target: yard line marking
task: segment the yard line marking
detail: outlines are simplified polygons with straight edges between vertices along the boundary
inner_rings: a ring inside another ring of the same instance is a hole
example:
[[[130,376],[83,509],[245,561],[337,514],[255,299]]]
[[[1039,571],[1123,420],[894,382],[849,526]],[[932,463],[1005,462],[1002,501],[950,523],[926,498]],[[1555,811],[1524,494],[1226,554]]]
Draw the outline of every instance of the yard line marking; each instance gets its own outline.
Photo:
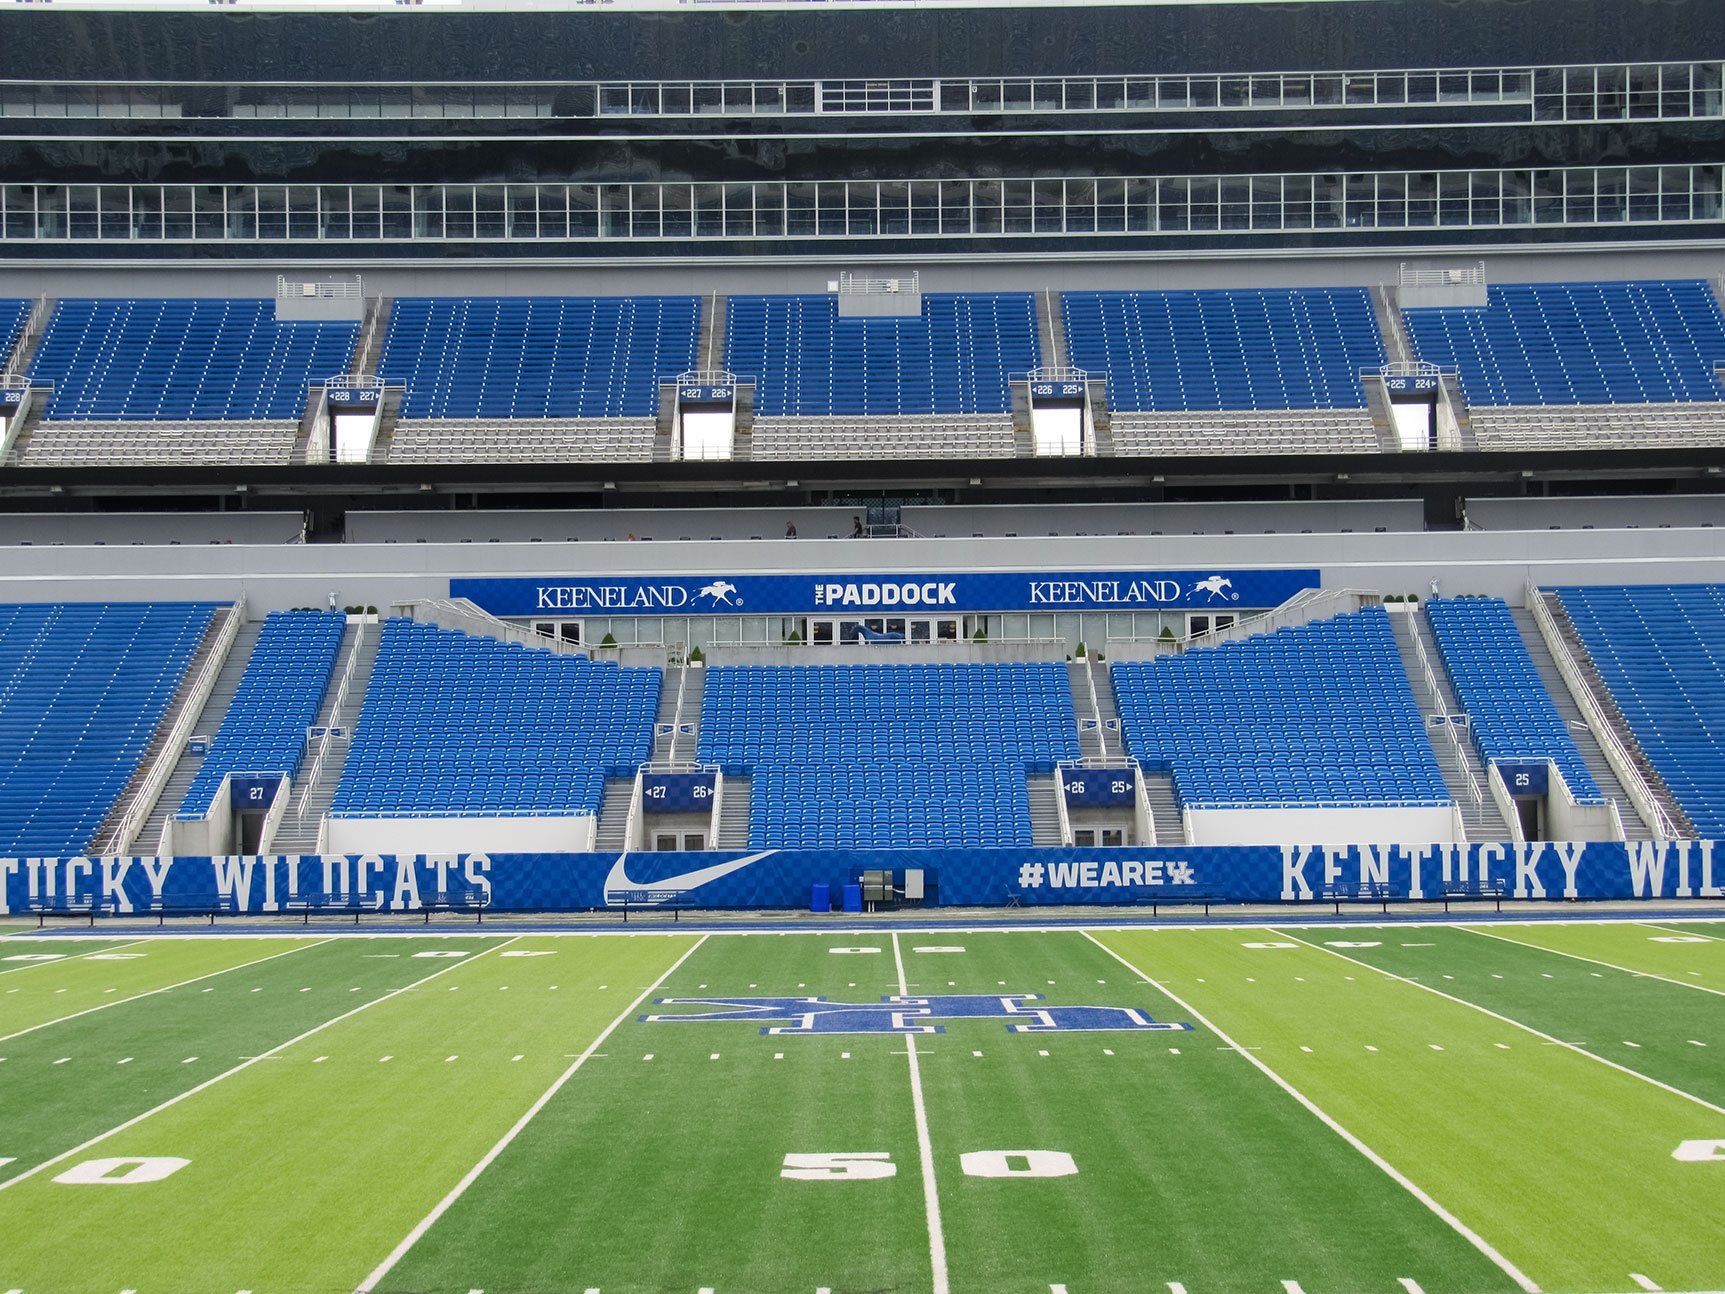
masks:
[[[84,952],[61,955],[55,955],[52,960],[42,961],[35,961],[1,970],[0,975],[9,974],[49,966],[56,966],[75,960],[93,957],[99,953],[113,952],[147,942],[145,939],[134,939],[111,946],[98,947]]]
[[[195,1086],[173,1096],[116,1126],[13,1177],[0,1182],[1,1192],[98,1144],[113,1137],[239,1073],[339,1023],[421,986],[431,980],[464,966],[471,965],[481,957],[516,941],[521,936],[512,936],[468,958],[449,962],[436,971],[362,1004],[342,1014],[321,1023],[255,1057],[248,1058]]]
[[[1693,928],[1672,929],[1662,923],[1648,922],[1636,922],[1641,926],[1668,934],[1697,936],[1710,941],[1722,941],[1720,936],[1712,934],[1705,929]]]
[[[1642,1290],[1657,1293],[1663,1288],[1643,1274],[1631,1272],[1628,1277],[1637,1284]]]
[[[1480,1235],[1296,1088],[1257,1056],[1241,1046],[1201,1013],[1166,987],[1151,979],[1139,968],[1085,930],[1079,932],[1128,969],[1139,975],[1234,1050],[1399,1185],[1405,1189],[1503,1271],[1527,1294],[1540,1294],[1539,1286]]]
[[[1560,950],[1552,949],[1523,940],[1469,927],[1460,927],[1470,933],[1518,946],[1607,967],[1633,976],[1653,979],[1720,996],[1725,996],[1725,990],[1695,984],[1646,971],[1637,970],[1600,959]]]
[[[1281,1283],[1286,1294],[1304,1294],[1299,1282],[1295,1280],[1282,1280]]]
[[[913,1110],[917,1136],[930,1250],[933,1294],[949,1294],[950,1287],[943,1228],[934,1169],[934,1160],[914,1034],[906,1034],[906,1040],[913,1101]],[[898,932],[893,931],[892,942],[901,996],[907,996],[906,976]]]
[[[1185,1286],[1179,1282],[1168,1282],[1168,1288],[1169,1294],[1187,1294]]]
[[[332,941],[333,937],[327,937],[231,967],[211,972],[124,998],[119,998],[28,1027],[0,1037],[0,1042],[5,1042],[53,1025],[79,1018],[98,1011],[140,1000],[242,969],[249,969],[270,961]]]
[[[1411,1278],[1404,1277],[1398,1278],[1398,1282],[1408,1294],[1423,1294],[1421,1287]]]
[[[408,1234],[357,1288],[355,1294],[369,1294],[393,1269],[410,1250],[538,1115],[617,1028],[634,1014],[645,999],[682,966],[711,936],[703,934],[652,983],[642,990],[573,1061],[517,1121]]]
[[[1725,1108],[1643,1073],[1606,1058],[1579,1045],[1559,1039],[1536,1028],[1462,998],[1454,996],[1434,987],[1416,982],[1365,962],[1359,962],[1389,979],[1396,980],[1469,1008],[1541,1039],[1545,1045],[1564,1048],[1724,1116]],[[1301,940],[1306,946],[1350,961],[1354,960],[1335,950]]]

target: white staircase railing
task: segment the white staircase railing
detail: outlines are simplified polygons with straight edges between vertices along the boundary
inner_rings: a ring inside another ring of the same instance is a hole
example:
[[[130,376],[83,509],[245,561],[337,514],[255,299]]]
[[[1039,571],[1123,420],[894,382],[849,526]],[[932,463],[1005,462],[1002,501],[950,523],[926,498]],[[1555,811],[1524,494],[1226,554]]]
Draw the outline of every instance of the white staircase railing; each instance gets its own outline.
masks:
[[[580,644],[567,642],[536,633],[522,626],[494,617],[465,598],[429,598],[391,604],[391,614],[419,621],[433,622],[444,627],[560,654],[587,656],[590,650]]]
[[[302,825],[312,793],[318,785],[323,774],[351,683],[363,648],[367,623],[362,620],[357,623],[355,636],[329,712],[330,722],[325,725],[319,739],[317,750],[308,772],[302,781],[295,811],[296,826]],[[351,741],[351,732],[342,738]]]
[[[1636,809],[1657,840],[1681,839],[1682,834],[1670,817],[1615,731],[1563,636],[1541,590],[1531,580],[1524,588],[1524,600],[1563,679],[1613,771]]]
[[[1416,603],[1407,613],[1409,634],[1433,710],[1443,714],[1444,721],[1441,725],[1446,731],[1454,760],[1476,808],[1483,808],[1484,792],[1469,765],[1459,732],[1460,725],[1454,721],[1455,716],[1447,712],[1435,669],[1425,648],[1418,620],[1420,609]],[[1511,831],[1515,830],[1515,824],[1510,822]]]

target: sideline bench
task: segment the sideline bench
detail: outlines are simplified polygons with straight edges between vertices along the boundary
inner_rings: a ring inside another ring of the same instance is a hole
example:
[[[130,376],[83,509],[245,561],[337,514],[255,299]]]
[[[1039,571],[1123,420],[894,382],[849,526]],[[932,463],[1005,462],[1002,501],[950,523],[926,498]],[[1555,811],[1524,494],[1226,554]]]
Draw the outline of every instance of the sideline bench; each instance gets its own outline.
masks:
[[[171,903],[161,899],[152,898],[137,910],[143,916],[154,915],[158,917],[158,925],[163,926],[167,917],[207,917],[210,925],[214,924],[216,917],[225,911],[219,899],[196,903]]]
[[[352,915],[356,927],[365,908],[360,896],[356,893],[317,894],[284,900],[279,907],[284,914],[298,913],[302,915],[302,925],[309,925],[310,916],[316,914]]]
[[[1389,903],[1393,897],[1389,886],[1382,882],[1372,881],[1358,884],[1325,884],[1321,891],[1321,901],[1332,903],[1339,917],[1343,903],[1374,903],[1380,905],[1382,912],[1387,915]]]
[[[1508,885],[1502,880],[1481,881],[1476,880],[1465,882],[1445,882],[1443,886],[1444,912],[1449,913],[1451,901],[1494,901],[1496,912],[1501,913],[1503,900],[1509,896]]]
[[[474,915],[478,924],[482,924],[484,911],[488,904],[485,889],[477,886],[467,886],[459,889],[440,891],[422,900],[421,909],[424,914],[424,921],[428,926],[432,914],[439,911]]]
[[[65,919],[87,918],[89,925],[94,926],[96,917],[101,914],[101,904],[97,898],[84,899],[67,895],[48,899],[34,899],[29,902],[26,910],[38,916],[38,929],[43,928],[49,917]]]
[[[605,908],[622,911],[623,922],[627,923],[632,904],[638,911],[672,911],[674,923],[680,921],[681,902],[688,892],[684,889],[670,889],[649,887],[623,891],[607,891],[605,898]]]
[[[1208,917],[1212,905],[1228,901],[1221,895],[1207,890],[1195,890],[1190,887],[1134,886],[1128,890],[1126,901],[1131,906],[1151,905],[1153,917],[1157,915],[1161,906],[1201,906]]]

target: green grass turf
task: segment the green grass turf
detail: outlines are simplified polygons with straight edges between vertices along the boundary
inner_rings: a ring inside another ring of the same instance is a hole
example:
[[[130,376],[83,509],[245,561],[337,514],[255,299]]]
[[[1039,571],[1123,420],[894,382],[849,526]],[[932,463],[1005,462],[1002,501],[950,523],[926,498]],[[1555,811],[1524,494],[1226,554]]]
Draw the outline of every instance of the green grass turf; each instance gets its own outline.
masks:
[[[1374,942],[1379,946],[1341,950],[1351,957],[1479,1005],[1716,1104],[1725,1105],[1725,993],[1707,992],[1579,958],[1607,958],[1622,945],[1633,953],[1635,941],[1648,942],[1646,927],[1588,925],[1556,928],[1519,926],[1478,932],[1464,929],[1391,929],[1346,931],[1345,942]],[[1295,936],[1322,943],[1315,931],[1295,931]],[[1563,946],[1569,957],[1533,944]],[[1671,946],[1682,954],[1691,946]]]
[[[1500,1272],[1410,1196],[1202,1029],[1190,1032],[1015,1034],[990,1019],[946,1021],[944,1033],[918,1040],[952,1291],[1046,1293],[1056,1282],[1081,1292],[1160,1290],[1179,1280],[1193,1290],[1278,1289],[1295,1278],[1307,1293],[1376,1290],[1399,1294],[1398,1276],[1416,1277],[1427,1293],[1514,1288]],[[896,1036],[764,1037],[757,1023],[634,1023],[612,1035],[610,1060],[572,1082],[380,1286],[380,1290],[535,1293],[597,1287],[610,1294],[683,1289],[883,1291],[930,1290],[929,1250],[905,1039]],[[1161,1021],[1180,1021],[1184,1014],[1079,933],[902,936],[911,993],[1041,993],[1050,1003],[1135,1006]],[[890,935],[713,939],[686,963],[662,996],[823,994],[835,1000],[871,1001],[898,988]],[[798,1182],[779,1179],[785,1153],[889,1151],[899,1173],[886,1181]],[[990,1180],[964,1176],[958,1157],[967,1150],[1065,1150],[1080,1167],[1077,1176],[1044,1180]],[[829,946],[879,947],[877,954],[832,955]],[[964,953],[920,953],[918,947],[955,945]]]
[[[1184,998],[1459,1217],[1548,1292],[1635,1289],[1628,1273],[1644,1274],[1670,1291],[1725,1288],[1725,1247],[1719,1243],[1719,1218],[1725,1214],[1725,1175],[1671,1159],[1683,1139],[1725,1137],[1725,1117],[1516,1027],[1325,950],[1327,941],[1365,941],[1361,931],[1334,929],[1299,933],[1316,947],[1272,930],[1195,930],[1104,935],[1103,939]],[[1430,930],[1402,928],[1396,938],[1425,943]],[[1613,993],[1612,981],[1594,980],[1594,993]],[[1252,948],[1251,943],[1285,943],[1292,947]]]
[[[1685,926],[1677,924],[1591,922],[1572,924],[1547,924],[1493,928],[1493,932],[1529,945],[1610,962],[1627,970],[1670,978],[1725,994],[1725,930],[1725,926],[1716,923]],[[1669,942],[1674,939],[1699,942]]]
[[[117,941],[92,946],[64,940],[32,947],[31,954],[62,954],[59,961],[23,963],[20,969],[7,972],[0,960],[0,1047],[13,1035],[85,1011],[106,1011],[129,998],[271,957],[307,941],[261,938]]]
[[[343,938],[321,942],[271,943],[271,951],[295,951],[34,1031],[0,1044],[4,1097],[0,1102],[0,1154],[15,1161],[0,1170],[0,1181],[12,1177],[178,1095],[240,1063],[426,973],[426,963],[411,956],[413,952],[447,947],[446,941]]]
[[[190,1165],[147,1188],[56,1184],[52,1168],[0,1192],[0,1287],[68,1294],[136,1289],[142,1294],[231,1294],[235,1291],[351,1290],[626,1005],[695,941],[680,937],[484,940],[476,936],[442,940],[441,949],[474,954],[458,961],[420,960],[424,973],[445,972],[282,1051],[97,1145],[91,1155],[184,1157]],[[502,952],[547,954],[506,959]]]

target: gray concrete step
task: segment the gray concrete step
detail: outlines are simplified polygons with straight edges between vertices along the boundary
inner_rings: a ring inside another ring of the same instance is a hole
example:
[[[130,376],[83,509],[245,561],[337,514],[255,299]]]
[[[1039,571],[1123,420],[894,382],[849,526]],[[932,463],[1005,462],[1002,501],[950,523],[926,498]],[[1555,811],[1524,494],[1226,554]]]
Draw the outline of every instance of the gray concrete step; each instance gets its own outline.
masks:
[[[1141,776],[1150,807],[1158,845],[1183,845],[1188,843],[1185,836],[1184,825],[1171,775],[1143,772]]]
[[[750,845],[750,820],[752,805],[752,780],[747,775],[728,775],[724,778],[719,823],[714,846],[721,849],[744,849]]]
[[[1059,823],[1058,790],[1053,774],[1032,774],[1027,777],[1027,785],[1033,844],[1040,847],[1057,847],[1063,844]]]

